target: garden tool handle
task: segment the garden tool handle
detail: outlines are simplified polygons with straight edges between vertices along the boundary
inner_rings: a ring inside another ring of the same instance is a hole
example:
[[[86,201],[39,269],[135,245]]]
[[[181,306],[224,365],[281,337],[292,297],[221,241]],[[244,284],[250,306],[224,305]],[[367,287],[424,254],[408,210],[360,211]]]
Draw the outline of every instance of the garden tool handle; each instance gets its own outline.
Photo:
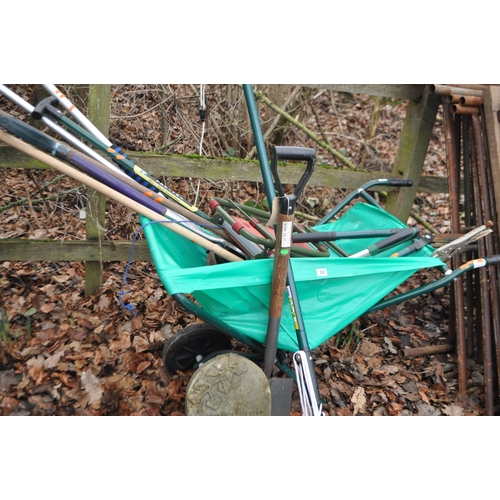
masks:
[[[486,264],[487,266],[500,265],[500,255],[492,255],[494,256],[487,257],[484,259],[486,262]]]
[[[413,186],[413,181],[409,179],[390,179],[388,183],[388,186],[401,187],[409,187]]]
[[[1,116],[0,121],[0,125],[12,134],[18,137],[37,148],[54,156],[65,158],[70,151],[70,149],[62,146],[55,140],[26,123],[20,120],[10,116]]]
[[[32,118],[36,120],[40,120],[44,117],[48,117],[59,121],[63,115],[62,111],[58,110],[56,107],[58,103],[58,98],[54,96],[49,96],[40,101],[34,108],[31,114]]]
[[[377,254],[388,248],[412,238],[416,237],[421,229],[418,228],[409,228],[384,239],[374,244],[369,247],[371,255]]]
[[[393,229],[375,230],[353,231],[347,231],[337,232],[333,231],[319,232],[314,232],[294,233],[292,238],[294,243],[298,243],[309,242],[314,243],[318,242],[333,241],[345,239],[359,239],[366,238],[387,237],[407,231],[407,228],[397,228]]]
[[[278,338],[281,320],[284,296],[287,284],[288,270],[290,256],[291,236],[291,227],[293,223],[294,215],[293,213],[289,215],[279,213],[278,218],[275,255],[273,261],[273,272],[271,284],[271,294],[269,306],[269,313],[263,364],[263,369],[267,377],[271,377],[272,370],[276,357],[278,342]]]
[[[273,146],[271,168],[280,201],[280,212],[285,215],[293,214],[296,201],[306,185],[313,172],[315,157],[316,153],[314,149],[310,148],[283,146]],[[278,171],[278,160],[299,161],[307,161],[306,168],[301,178],[295,188],[293,194],[285,196],[285,195]]]
[[[271,294],[269,308],[269,314],[264,356],[263,369],[267,377],[270,378],[276,357],[279,331],[280,327],[285,290],[288,282],[289,263],[292,238],[295,202],[312,174],[315,155],[314,149],[295,147],[274,147],[272,154],[272,170],[280,203],[280,209],[278,215],[275,252],[273,266],[273,272],[271,286]],[[277,164],[279,159],[307,161],[307,167],[295,189],[292,195],[285,195],[277,170]]]
[[[434,240],[434,235],[429,233],[424,235],[416,240],[414,243],[406,247],[400,251],[390,256],[394,258],[397,257],[401,257],[405,256],[410,255],[420,250],[426,246],[431,244]]]

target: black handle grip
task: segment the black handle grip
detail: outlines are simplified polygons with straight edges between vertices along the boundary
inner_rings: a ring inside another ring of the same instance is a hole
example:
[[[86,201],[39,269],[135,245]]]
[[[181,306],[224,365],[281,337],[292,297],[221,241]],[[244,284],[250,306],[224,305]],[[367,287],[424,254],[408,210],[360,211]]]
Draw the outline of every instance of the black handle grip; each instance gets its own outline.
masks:
[[[40,150],[57,157],[64,159],[70,150],[59,143],[39,130],[20,120],[10,116],[2,116],[0,119],[0,125],[12,134],[16,136]]]
[[[409,179],[390,179],[388,185],[388,186],[399,187],[410,187],[413,185],[413,181]]]
[[[396,228],[394,229],[372,230],[358,231],[328,232],[315,232],[293,233],[292,238],[294,243],[312,242],[314,243],[318,242],[333,241],[344,239],[355,239],[372,238],[387,237],[404,232],[408,232],[408,228]]]
[[[495,255],[485,258],[487,267],[488,266],[495,265],[500,265],[500,255]]]
[[[35,107],[31,114],[32,118],[36,120],[41,120],[44,116],[48,116],[58,121],[60,120],[63,114],[60,110],[56,109],[58,102],[58,98],[54,96],[49,96],[38,103]]]
[[[284,146],[274,146],[274,152],[277,160],[292,161],[314,161],[316,153],[313,148],[298,147]]]
[[[275,181],[276,189],[280,198],[280,212],[285,215],[293,214],[295,204],[302,191],[306,185],[313,172],[315,157],[315,150],[311,148],[280,146],[274,146],[272,154],[271,170]],[[292,195],[285,196],[283,188],[278,171],[278,159],[284,160],[297,161],[307,161],[306,168]]]
[[[337,232],[316,232],[314,233],[294,233],[292,236],[292,242],[297,243],[309,242],[314,243],[328,241],[335,241],[337,238]]]
[[[420,229],[418,228],[409,228],[401,232],[393,235],[373,245],[380,251],[393,246],[398,243],[403,242],[415,236],[419,233]]]

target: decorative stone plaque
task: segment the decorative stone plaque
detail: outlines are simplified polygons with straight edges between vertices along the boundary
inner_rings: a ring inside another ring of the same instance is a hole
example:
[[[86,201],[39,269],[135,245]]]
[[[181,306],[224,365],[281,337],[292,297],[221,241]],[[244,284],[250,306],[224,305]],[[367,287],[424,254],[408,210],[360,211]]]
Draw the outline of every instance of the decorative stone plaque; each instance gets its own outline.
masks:
[[[271,395],[269,382],[262,369],[245,357],[234,353],[227,353],[218,356],[204,364],[195,372],[188,385],[186,392],[186,415],[191,416],[271,416]]]

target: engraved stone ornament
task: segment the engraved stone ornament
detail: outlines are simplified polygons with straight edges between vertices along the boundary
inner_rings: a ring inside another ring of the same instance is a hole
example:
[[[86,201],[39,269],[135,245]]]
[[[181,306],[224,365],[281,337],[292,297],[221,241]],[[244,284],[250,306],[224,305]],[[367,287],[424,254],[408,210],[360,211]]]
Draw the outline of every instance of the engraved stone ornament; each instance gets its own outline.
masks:
[[[254,363],[243,356],[233,353],[227,353],[218,356],[204,364],[195,372],[188,385],[186,392],[186,415],[191,416],[271,416],[271,395],[269,382],[263,371]]]

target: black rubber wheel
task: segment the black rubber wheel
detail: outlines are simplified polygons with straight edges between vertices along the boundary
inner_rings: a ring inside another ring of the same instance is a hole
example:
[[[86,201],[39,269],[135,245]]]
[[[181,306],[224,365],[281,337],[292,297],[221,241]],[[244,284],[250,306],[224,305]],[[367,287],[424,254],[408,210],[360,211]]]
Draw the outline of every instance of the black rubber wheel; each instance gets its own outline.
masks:
[[[178,371],[183,372],[194,368],[199,361],[206,356],[217,351],[231,350],[232,346],[230,337],[224,333],[207,324],[200,323],[191,325],[177,332],[165,343],[162,356],[165,367],[169,373],[174,374]]]

